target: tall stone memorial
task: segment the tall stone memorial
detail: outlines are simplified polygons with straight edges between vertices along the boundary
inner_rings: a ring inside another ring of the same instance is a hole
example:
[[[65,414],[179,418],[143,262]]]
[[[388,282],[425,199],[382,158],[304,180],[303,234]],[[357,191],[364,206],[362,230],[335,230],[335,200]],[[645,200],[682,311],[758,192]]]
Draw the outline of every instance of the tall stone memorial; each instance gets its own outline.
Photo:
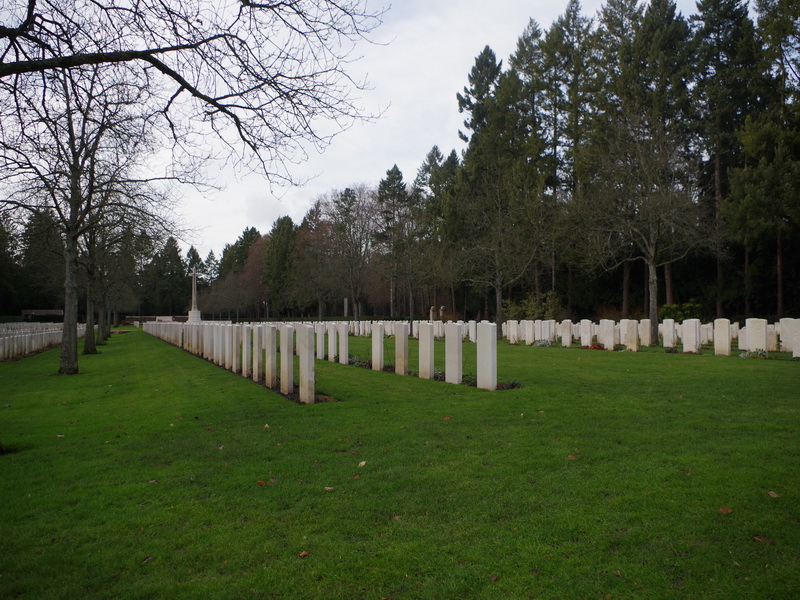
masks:
[[[196,322],[200,322],[202,319],[201,312],[197,306],[197,281],[196,266],[193,270],[192,281],[192,303],[191,308],[188,315],[188,322],[192,323]]]

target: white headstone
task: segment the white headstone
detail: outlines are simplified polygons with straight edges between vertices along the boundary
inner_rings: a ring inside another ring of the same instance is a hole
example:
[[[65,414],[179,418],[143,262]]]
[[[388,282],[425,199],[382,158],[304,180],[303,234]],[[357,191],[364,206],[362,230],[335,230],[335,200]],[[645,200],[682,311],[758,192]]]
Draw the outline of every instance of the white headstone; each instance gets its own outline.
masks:
[[[584,319],[580,321],[580,342],[582,347],[588,347],[592,345],[592,341],[593,337],[592,332],[592,321]]]
[[[651,326],[651,319],[643,319],[639,321],[639,337],[641,346],[650,346],[653,344]]]
[[[434,372],[434,327],[432,323],[426,322],[421,322],[419,329],[419,377],[423,379],[432,379]]]
[[[294,326],[287,324],[282,324],[280,330],[280,390],[282,394],[287,395],[294,393]]]
[[[339,363],[345,365],[349,364],[349,347],[348,322],[341,322],[338,324],[339,344]]]
[[[299,360],[299,399],[302,404],[312,404],[315,400],[315,359],[314,336],[314,327],[311,325],[298,325],[297,330],[297,336]]]
[[[483,321],[477,325],[477,387],[486,390],[496,390],[497,386],[497,332],[495,323]]]
[[[272,390],[276,388],[278,376],[277,369],[277,326],[272,324],[265,324],[263,334],[265,354],[264,373],[265,371],[265,385]]]
[[[384,324],[376,321],[372,326],[372,370],[379,371],[383,371],[384,361]]]
[[[674,319],[664,319],[662,326],[663,347],[668,348],[672,348],[676,347],[676,331]]]
[[[625,344],[628,351],[638,352],[639,347],[638,330],[638,322],[635,320],[627,320],[625,324]]]
[[[722,356],[730,356],[731,352],[730,320],[723,318],[719,318],[714,320],[714,331],[713,335],[714,341],[714,349],[715,355]]]
[[[567,319],[561,322],[561,341],[562,347],[567,348],[571,347],[572,343],[572,324],[571,320]]]
[[[337,350],[337,324],[334,322],[327,322],[326,326],[328,338],[328,361],[332,362],[336,362]]]
[[[682,322],[682,336],[683,352],[692,353],[700,353],[700,326],[701,324],[699,319],[687,319]]]
[[[794,341],[795,338],[800,337],[800,319],[796,318],[784,318],[780,320],[780,329],[781,351],[788,352],[792,352],[795,350]]]
[[[255,324],[253,327],[253,366],[252,377],[254,382],[259,383],[262,381],[263,375],[263,365],[264,361],[263,352],[263,324]]]
[[[445,344],[445,379],[447,383],[460,384],[462,380],[462,367],[463,326],[458,323],[448,322],[446,326],[445,335],[446,339]]]
[[[408,371],[408,342],[409,326],[407,322],[398,322],[395,327],[395,373],[399,375],[407,375]]]
[[[603,345],[604,349],[609,350],[614,350],[615,334],[615,321],[608,319],[602,319],[599,324],[598,343]]]
[[[768,325],[767,320],[752,318],[746,320],[748,349],[751,352],[761,351],[768,352]]]
[[[242,376],[248,378],[251,376],[252,366],[252,348],[251,329],[249,324],[244,324],[242,327],[242,365],[241,372]]]

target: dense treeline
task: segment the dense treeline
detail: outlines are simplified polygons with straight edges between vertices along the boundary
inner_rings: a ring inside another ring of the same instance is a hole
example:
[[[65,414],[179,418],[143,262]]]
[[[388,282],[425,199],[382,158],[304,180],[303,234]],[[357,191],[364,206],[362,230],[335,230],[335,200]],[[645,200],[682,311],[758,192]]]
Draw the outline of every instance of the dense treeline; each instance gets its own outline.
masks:
[[[464,116],[462,153],[431,148],[411,182],[393,165],[376,187],[357,185],[319,197],[299,224],[284,216],[265,234],[249,227],[217,257],[212,252],[203,260],[192,247],[184,258],[174,238],[160,245],[144,237],[128,245],[124,293],[114,299],[116,309],[143,314],[185,313],[189,305],[191,271],[197,269],[203,313],[238,318],[326,317],[336,315],[425,316],[431,306],[444,306],[447,316],[463,318],[650,316],[746,317],[800,315],[800,4],[786,0],[757,0],[753,20],[746,3],[735,0],[700,0],[692,17],[681,16],[672,0],[608,0],[594,19],[583,14],[578,0],[570,0],[563,14],[546,31],[532,19],[520,34],[515,52],[504,62],[487,46],[478,56],[454,105]],[[51,245],[25,242],[44,225],[31,221],[16,230],[5,222],[0,230],[1,294],[4,314],[14,312],[23,301],[53,302],[34,267]]]

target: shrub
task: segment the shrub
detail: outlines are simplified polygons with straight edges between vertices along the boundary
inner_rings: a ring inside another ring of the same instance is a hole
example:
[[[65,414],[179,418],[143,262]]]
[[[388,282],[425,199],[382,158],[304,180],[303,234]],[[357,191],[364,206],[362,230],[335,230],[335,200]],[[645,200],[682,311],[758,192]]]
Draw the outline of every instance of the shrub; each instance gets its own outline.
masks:
[[[534,320],[538,319],[547,320],[558,319],[563,313],[560,300],[555,291],[552,290],[538,296],[535,294],[530,294],[525,298],[517,302],[508,300],[503,302],[503,308],[506,319],[517,320]]]
[[[687,319],[701,318],[702,307],[698,302],[691,301],[683,304],[662,305],[659,310],[659,320],[672,319],[677,322],[681,322]]]

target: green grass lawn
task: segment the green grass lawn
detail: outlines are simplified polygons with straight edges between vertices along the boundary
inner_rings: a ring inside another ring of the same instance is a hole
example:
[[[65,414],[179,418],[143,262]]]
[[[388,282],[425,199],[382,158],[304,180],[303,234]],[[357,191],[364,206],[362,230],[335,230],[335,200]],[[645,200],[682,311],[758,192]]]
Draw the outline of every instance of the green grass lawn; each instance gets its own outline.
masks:
[[[290,598],[294,599],[743,598],[800,598],[800,362],[788,360],[760,360],[646,352],[630,353],[498,345],[498,380],[522,382],[521,388],[492,392],[317,361],[317,390],[339,400],[304,407],[140,332],[114,336],[97,356],[81,356],[81,376],[57,377],[58,350],[0,365],[0,439],[10,453],[0,456],[0,598]],[[350,353],[368,360],[370,340],[350,338]],[[464,344],[465,372],[475,373],[474,345]],[[443,368],[443,344],[437,345],[437,366]],[[394,342],[387,339],[386,358],[391,363]]]

